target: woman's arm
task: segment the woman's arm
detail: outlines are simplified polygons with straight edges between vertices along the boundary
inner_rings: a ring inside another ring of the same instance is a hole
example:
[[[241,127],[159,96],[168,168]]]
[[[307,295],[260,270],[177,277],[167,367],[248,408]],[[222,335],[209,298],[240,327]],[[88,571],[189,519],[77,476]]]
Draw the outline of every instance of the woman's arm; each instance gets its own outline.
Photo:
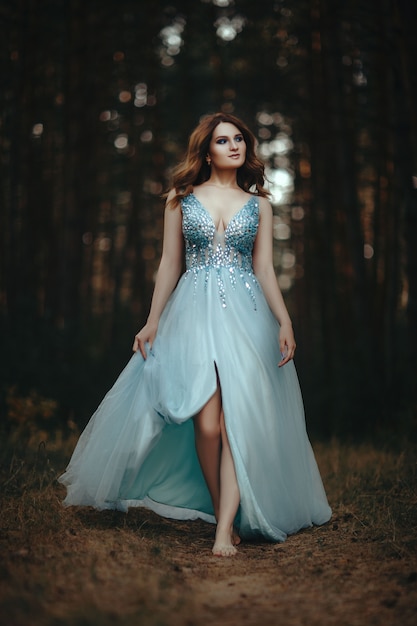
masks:
[[[283,365],[293,358],[296,346],[290,317],[287,310],[282,294],[277,281],[273,265],[273,215],[270,203],[264,198],[259,198],[259,204],[260,212],[258,232],[255,242],[253,253],[253,265],[255,274],[260,283],[267,301],[273,313],[280,325],[280,333],[279,337],[280,349],[282,356],[279,366]]]
[[[179,205],[174,208],[165,207],[163,249],[154,289],[149,316],[145,325],[136,335],[133,346],[133,352],[140,351],[145,360],[146,356],[145,344],[148,343],[151,348],[157,332],[160,317],[167,302],[178,281],[182,267],[183,247],[182,222],[181,209]],[[167,205],[175,194],[175,191],[171,191],[167,199]]]

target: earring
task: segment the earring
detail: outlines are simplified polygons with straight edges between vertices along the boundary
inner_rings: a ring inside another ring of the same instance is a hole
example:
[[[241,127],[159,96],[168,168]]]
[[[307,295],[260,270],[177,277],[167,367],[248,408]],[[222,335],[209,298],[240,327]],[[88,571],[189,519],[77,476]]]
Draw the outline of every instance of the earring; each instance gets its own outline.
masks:
[[[209,167],[211,164],[211,159],[208,155],[206,158],[206,161]]]

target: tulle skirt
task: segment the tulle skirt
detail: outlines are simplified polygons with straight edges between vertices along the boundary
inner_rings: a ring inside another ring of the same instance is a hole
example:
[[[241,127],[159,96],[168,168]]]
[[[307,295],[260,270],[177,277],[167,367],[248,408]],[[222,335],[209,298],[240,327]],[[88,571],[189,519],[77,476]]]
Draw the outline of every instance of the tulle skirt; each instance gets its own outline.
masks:
[[[280,541],[302,528],[328,521],[331,513],[311,446],[306,431],[303,405],[297,376],[293,361],[278,369],[281,358],[278,341],[279,327],[252,273],[232,286],[226,275],[228,268],[220,268],[215,271],[184,274],[169,301],[161,318],[156,340],[145,361],[139,352],[133,356],[94,414],[80,438],[67,469],[60,479],[67,487],[66,505],[90,505],[99,509],[114,508],[124,510],[133,506],[146,506],[165,516],[177,519],[201,518],[214,523],[212,504],[195,451],[193,418],[211,397],[220,383],[226,428],[233,456],[240,492],[238,522],[240,535],[245,538],[260,537],[273,541]],[[227,295],[225,300],[219,299],[219,280]]]

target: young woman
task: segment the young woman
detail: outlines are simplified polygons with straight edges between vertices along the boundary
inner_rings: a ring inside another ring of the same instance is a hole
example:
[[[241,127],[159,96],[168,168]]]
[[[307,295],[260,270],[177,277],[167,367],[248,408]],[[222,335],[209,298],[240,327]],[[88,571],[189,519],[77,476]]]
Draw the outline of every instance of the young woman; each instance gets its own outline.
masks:
[[[68,467],[61,480],[69,488],[65,503],[126,510],[129,506],[146,506],[165,516],[180,519],[200,518],[217,523],[213,555],[234,556],[241,538],[263,538],[277,542],[304,527],[329,521],[331,513],[305,428],[303,405],[293,361],[295,342],[291,322],[276,279],[272,261],[272,212],[264,185],[264,167],[255,154],[255,137],[242,121],[233,116],[220,113],[205,117],[191,135],[185,161],[177,168],[165,210],[163,251],[148,320],[134,338],[134,355],[84,430]],[[181,276],[184,248],[187,268]]]

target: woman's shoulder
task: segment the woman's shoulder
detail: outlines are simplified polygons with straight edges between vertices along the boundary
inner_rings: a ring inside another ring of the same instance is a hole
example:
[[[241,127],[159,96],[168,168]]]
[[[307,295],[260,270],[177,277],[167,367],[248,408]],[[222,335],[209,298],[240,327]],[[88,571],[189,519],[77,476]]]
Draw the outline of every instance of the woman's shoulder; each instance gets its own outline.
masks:
[[[165,197],[166,197],[166,205],[174,208],[182,206],[184,202],[189,199],[193,196],[193,187],[190,186],[185,189],[176,189],[175,187],[169,190]]]
[[[173,202],[172,201],[177,196],[177,192],[175,188],[171,188],[167,194],[166,197],[167,203]]]
[[[188,199],[193,195],[193,191],[188,190],[179,190],[175,188],[171,188],[166,195],[166,206],[173,208],[180,208],[184,203]]]
[[[258,199],[259,205],[260,210],[264,211],[268,211],[272,210],[272,207],[270,202],[268,198],[266,197],[255,194],[255,195]]]
[[[267,219],[266,220],[272,219],[273,211],[272,206],[268,198],[261,196],[255,196],[258,198],[259,216],[261,220]]]

